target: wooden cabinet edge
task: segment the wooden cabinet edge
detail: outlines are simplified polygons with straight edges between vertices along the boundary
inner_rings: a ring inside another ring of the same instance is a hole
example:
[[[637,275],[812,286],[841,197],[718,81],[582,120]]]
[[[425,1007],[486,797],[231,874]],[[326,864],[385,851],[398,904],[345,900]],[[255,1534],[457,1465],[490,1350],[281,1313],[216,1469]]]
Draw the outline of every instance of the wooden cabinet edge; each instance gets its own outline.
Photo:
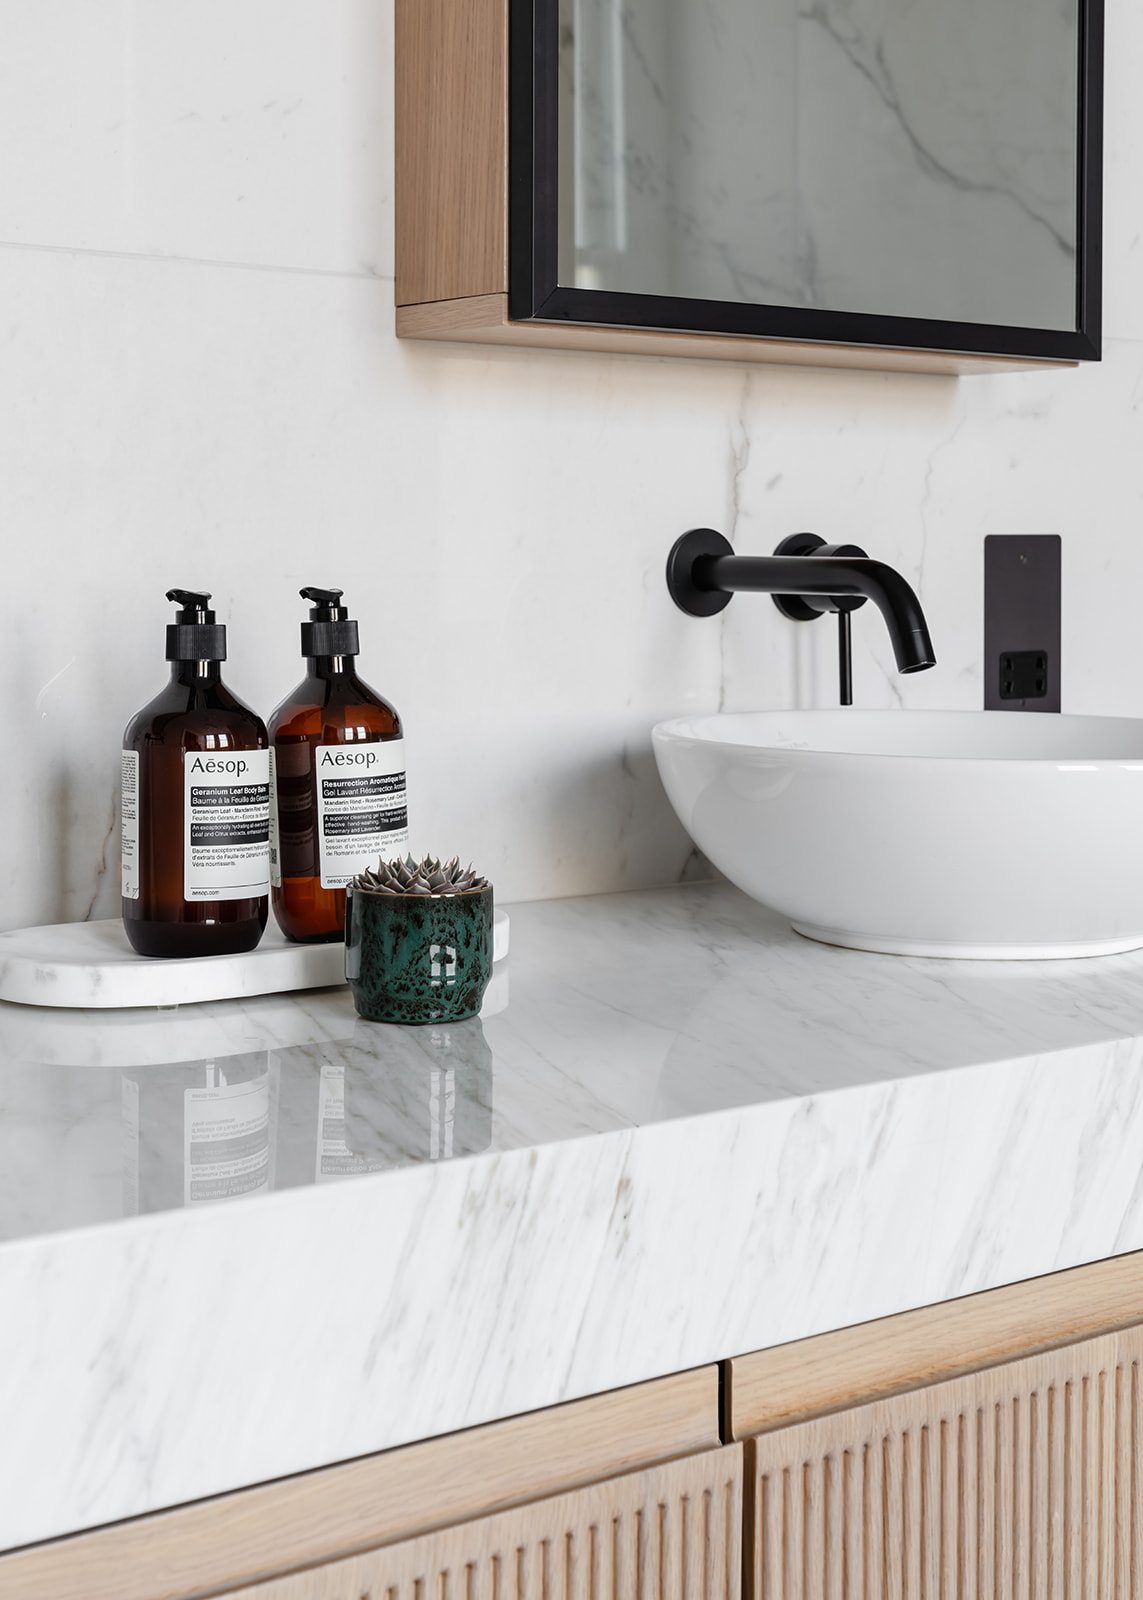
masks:
[[[1143,1252],[1137,1252],[740,1356],[725,1362],[727,1438],[744,1438],[1061,1347],[1143,1323]]]
[[[429,301],[452,295],[470,296],[507,288],[508,164],[508,0],[395,0],[395,275],[398,300]]]
[[[514,322],[507,315],[507,295],[497,293],[396,306],[396,331],[398,338],[409,339],[697,359],[949,377],[1004,374],[1032,370],[1073,367],[1079,363],[897,349],[801,343],[723,335],[562,323]]]
[[[249,1584],[282,1572],[326,1562],[552,1495],[720,1446],[718,1367],[712,1365],[196,1502],[0,1555],[0,1594],[7,1600],[154,1600],[174,1600]]]

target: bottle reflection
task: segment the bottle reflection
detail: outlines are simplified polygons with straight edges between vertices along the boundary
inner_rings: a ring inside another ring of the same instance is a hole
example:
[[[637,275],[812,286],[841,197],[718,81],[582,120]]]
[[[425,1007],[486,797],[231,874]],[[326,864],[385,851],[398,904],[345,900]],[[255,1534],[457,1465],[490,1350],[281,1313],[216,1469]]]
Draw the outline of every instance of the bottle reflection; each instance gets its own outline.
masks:
[[[129,1215],[180,1207],[189,1207],[266,1192],[272,1185],[271,1117],[272,1097],[270,1054],[264,1050],[212,1059],[136,1068],[123,1073],[121,1087],[123,1146],[124,1213]]]
[[[419,1162],[441,1160],[486,1150],[491,1142],[492,1098],[492,1055],[478,1017],[467,1022],[439,1027],[384,1028],[358,1021],[352,1038],[323,1046],[301,1047],[278,1053],[281,1082],[278,1121],[278,1187],[309,1182],[320,1183]]]
[[[345,1141],[350,1152],[372,1170],[417,1161],[436,1161],[478,1153],[490,1147],[492,1132],[492,1052],[485,1039],[479,1017],[466,1022],[437,1027],[387,1029],[381,1042],[375,1025],[359,1020],[345,1066]]]
[[[328,1182],[426,1161],[446,1160],[487,1150],[492,1140],[492,1057],[479,1017],[464,1023],[438,1027],[382,1027],[358,1021],[353,1036],[337,1041],[181,1063],[128,1069],[121,1076],[122,1158],[125,1215],[217,1203],[284,1188]]]
[[[184,1091],[184,1202],[187,1206],[263,1192],[270,1187],[270,1066],[249,1079],[236,1075],[231,1061],[204,1063],[205,1083]]]

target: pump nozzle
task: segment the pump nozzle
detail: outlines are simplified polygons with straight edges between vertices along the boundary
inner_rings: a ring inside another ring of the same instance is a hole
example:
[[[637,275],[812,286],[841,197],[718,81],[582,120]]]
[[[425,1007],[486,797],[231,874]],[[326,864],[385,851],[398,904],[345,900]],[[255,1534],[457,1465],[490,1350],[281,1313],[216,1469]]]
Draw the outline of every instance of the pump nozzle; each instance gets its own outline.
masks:
[[[356,656],[359,652],[358,622],[348,619],[348,610],[340,604],[342,589],[307,586],[299,591],[302,598],[313,602],[309,613],[310,621],[301,623],[301,652],[306,658]]]
[[[222,661],[226,659],[226,626],[216,624],[216,614],[207,604],[211,597],[209,592],[169,589],[165,597],[179,606],[174,623],[166,628],[166,660],[171,661]]]
[[[312,586],[306,586],[299,591],[301,597],[315,602],[315,617],[317,607],[333,607],[338,610],[337,603],[344,593],[340,588],[324,589]]]
[[[166,598],[182,608],[177,620],[181,623],[191,624],[198,623],[213,623],[215,619],[214,613],[208,610],[207,604],[212,596],[209,592],[191,591],[180,589],[171,589],[166,592]]]

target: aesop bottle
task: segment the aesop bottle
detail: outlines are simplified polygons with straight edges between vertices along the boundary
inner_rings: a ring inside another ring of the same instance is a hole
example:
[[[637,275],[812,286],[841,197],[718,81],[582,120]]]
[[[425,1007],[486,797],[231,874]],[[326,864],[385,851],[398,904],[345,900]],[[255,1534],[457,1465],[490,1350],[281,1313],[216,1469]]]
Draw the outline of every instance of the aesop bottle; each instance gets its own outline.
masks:
[[[271,882],[275,916],[288,938],[301,942],[326,942],[344,939],[345,887],[363,869],[404,852],[408,845],[405,768],[401,722],[395,709],[357,676],[353,662],[359,651],[358,625],[340,604],[342,590],[307,587],[299,593],[312,603],[309,621],[301,623],[301,651],[307,662],[307,676],[273,714],[269,722],[277,836],[271,838]]]
[[[166,596],[180,607],[166,633],[166,659],[172,663],[170,682],[130,723],[124,735],[122,794],[122,912],[128,939],[139,954],[176,957],[244,952],[257,946],[267,921],[269,882],[269,748],[265,723],[221,682],[220,664],[226,657],[226,630],[207,607],[210,594],[171,589]]]

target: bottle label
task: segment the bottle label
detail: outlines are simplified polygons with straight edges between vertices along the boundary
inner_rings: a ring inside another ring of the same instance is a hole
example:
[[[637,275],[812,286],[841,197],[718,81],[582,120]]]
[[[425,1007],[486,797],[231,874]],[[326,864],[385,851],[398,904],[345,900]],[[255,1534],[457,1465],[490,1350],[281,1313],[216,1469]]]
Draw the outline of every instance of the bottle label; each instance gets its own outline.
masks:
[[[271,747],[269,751],[269,845],[270,879],[271,886],[276,888],[281,886],[281,861],[279,832],[276,751]]]
[[[183,752],[184,780],[184,898],[188,901],[212,901],[257,898],[269,894],[269,750],[205,752],[187,750]]]
[[[123,900],[138,900],[140,891],[139,879],[139,753],[134,751],[123,750],[122,755],[121,805],[121,849],[122,869],[121,892]]]
[[[403,739],[394,739],[359,745],[319,744],[314,749],[321,887],[329,889],[342,889],[359,873],[408,849],[407,799]]]

